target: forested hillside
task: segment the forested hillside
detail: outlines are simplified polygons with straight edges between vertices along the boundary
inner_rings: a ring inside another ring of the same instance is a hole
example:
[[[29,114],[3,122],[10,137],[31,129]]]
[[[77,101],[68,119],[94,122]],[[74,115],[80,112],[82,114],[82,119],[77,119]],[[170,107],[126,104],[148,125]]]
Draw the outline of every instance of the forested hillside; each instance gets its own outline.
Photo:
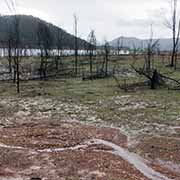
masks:
[[[69,48],[73,49],[74,47],[74,36],[68,33],[64,30],[52,24],[35,17],[31,16],[23,15],[17,15],[16,17],[14,16],[1,16],[0,21],[0,38],[1,42],[5,42],[3,44],[8,41],[9,37],[13,35],[14,31],[14,19],[17,18],[19,19],[19,23],[20,39],[22,45],[33,47],[36,47],[38,43],[38,38],[37,33],[39,24],[43,24],[43,25],[47,26],[51,34],[52,41],[51,42],[52,47],[55,47],[56,45],[56,41],[58,36],[61,36],[63,49],[64,48]],[[78,39],[78,44],[79,48],[84,48],[85,44],[86,46],[86,41],[82,40],[83,39]]]

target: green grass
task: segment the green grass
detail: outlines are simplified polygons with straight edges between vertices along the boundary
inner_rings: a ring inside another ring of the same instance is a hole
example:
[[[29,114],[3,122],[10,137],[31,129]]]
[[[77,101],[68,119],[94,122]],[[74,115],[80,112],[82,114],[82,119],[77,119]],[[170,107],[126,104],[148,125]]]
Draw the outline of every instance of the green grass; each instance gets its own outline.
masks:
[[[138,88],[134,91],[126,92],[123,90],[119,89],[114,79],[110,78],[91,81],[83,81],[78,78],[71,78],[65,79],[43,81],[35,81],[21,82],[21,94],[17,96],[16,89],[16,85],[11,82],[0,82],[0,99],[12,99],[18,103],[19,100],[29,101],[30,98],[33,101],[39,101],[39,99],[51,99],[52,108],[47,107],[47,110],[55,108],[63,103],[68,104],[68,108],[61,107],[60,110],[52,110],[52,117],[60,118],[63,116],[75,116],[77,120],[84,121],[88,121],[92,118],[100,120],[105,124],[112,124],[116,126],[123,127],[129,132],[142,131],[149,128],[151,132],[142,132],[145,133],[164,133],[162,128],[158,130],[151,128],[153,124],[157,123],[171,126],[180,125],[178,118],[180,118],[180,91],[171,91],[166,88],[160,88],[156,90],[151,90],[147,87]],[[116,64],[122,68],[131,68],[128,64],[132,63],[132,59],[127,59],[127,56],[126,59],[114,59],[111,65]],[[161,67],[161,72],[168,72],[172,71],[172,77],[179,78],[180,74],[178,71],[173,71],[169,68],[161,65],[163,64],[158,60],[155,65]],[[140,77],[135,74],[135,76],[130,76],[126,78],[128,84],[131,84],[135,82],[141,82],[145,80],[144,78]],[[4,111],[7,111],[7,107],[0,104],[0,115],[8,116],[3,114]],[[34,113],[40,111],[37,106],[32,106],[31,112]],[[22,107],[16,106],[14,109],[10,115],[13,116],[13,112],[18,112]],[[120,83],[123,84],[125,77],[119,76],[118,78]],[[143,59],[138,61],[137,66],[142,66]],[[83,110],[78,110],[73,106],[78,105]],[[82,108],[88,108],[87,110]]]

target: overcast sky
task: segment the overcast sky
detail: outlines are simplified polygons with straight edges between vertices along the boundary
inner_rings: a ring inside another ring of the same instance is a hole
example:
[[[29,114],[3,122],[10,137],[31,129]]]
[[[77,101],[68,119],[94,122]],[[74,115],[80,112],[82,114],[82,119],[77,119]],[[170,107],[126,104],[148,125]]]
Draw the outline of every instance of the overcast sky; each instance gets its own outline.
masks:
[[[124,36],[141,38],[145,38],[149,37],[150,31],[150,24],[153,23],[154,36],[159,38],[166,37],[170,37],[170,32],[163,24],[163,17],[166,13],[167,4],[164,3],[170,0],[15,0],[19,15],[20,14],[29,14],[33,15],[60,26],[70,33],[73,33],[73,14],[75,13],[78,18],[78,26],[79,36],[86,39],[88,34],[91,29],[95,30],[97,38],[100,41],[105,40],[103,39],[111,40],[120,36]],[[9,14],[8,8],[6,7],[5,0],[1,0],[0,9],[1,14]]]

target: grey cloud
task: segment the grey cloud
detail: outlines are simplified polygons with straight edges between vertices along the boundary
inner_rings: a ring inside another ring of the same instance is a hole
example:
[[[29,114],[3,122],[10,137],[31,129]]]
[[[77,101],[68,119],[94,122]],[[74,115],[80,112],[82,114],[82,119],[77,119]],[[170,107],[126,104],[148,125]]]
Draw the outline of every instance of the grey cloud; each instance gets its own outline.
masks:
[[[164,0],[153,0],[149,1],[145,0],[15,0],[19,8],[20,12],[31,14],[52,22],[65,28],[68,32],[73,33],[73,14],[76,13],[79,19],[78,23],[79,25],[79,35],[86,39],[87,35],[92,28],[96,30],[97,38],[101,40],[107,37],[107,39],[111,39],[116,38],[116,36],[124,35],[128,36],[147,37],[149,32],[149,25],[152,20],[155,27],[155,31],[157,35],[162,36],[168,36],[168,32],[162,26],[160,22],[160,17],[155,14],[155,12],[161,9],[164,5]],[[4,5],[0,5],[0,12],[7,14],[7,10]]]

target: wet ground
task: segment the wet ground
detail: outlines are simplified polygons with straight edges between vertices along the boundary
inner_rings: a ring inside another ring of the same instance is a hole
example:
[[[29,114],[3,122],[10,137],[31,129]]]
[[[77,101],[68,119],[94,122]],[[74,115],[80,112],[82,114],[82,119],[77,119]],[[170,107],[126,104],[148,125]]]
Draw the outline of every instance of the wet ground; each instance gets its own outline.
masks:
[[[115,83],[114,85],[110,79],[101,81],[85,82],[78,80],[61,81],[55,82],[32,82],[24,83],[21,88],[22,92],[20,96],[16,95],[13,84],[1,84],[0,113],[0,180],[90,180],[94,179],[103,180],[180,180],[180,113],[179,109],[180,105],[180,99],[179,92],[172,92],[160,90],[153,91],[143,90],[139,92],[127,93],[120,91]]]
[[[111,179],[126,180],[147,180],[151,179],[156,180],[161,180],[180,179],[180,170],[179,166],[175,166],[175,162],[179,162],[180,149],[176,149],[176,153],[173,153],[172,159],[172,163],[176,169],[169,168],[167,164],[162,164],[166,161],[165,157],[171,156],[173,152],[164,150],[157,152],[157,147],[170,148],[172,148],[174,142],[167,144],[164,140],[160,141],[160,138],[155,140],[151,139],[146,140],[146,138],[134,148],[128,148],[128,138],[117,129],[102,127],[97,127],[90,125],[85,125],[75,122],[68,123],[66,122],[62,122],[58,124],[47,123],[39,124],[35,123],[19,125],[10,127],[1,127],[0,130],[1,135],[0,140],[0,179],[8,180],[16,178],[20,180],[23,179],[40,178],[44,180],[71,179],[96,179],[107,180]],[[132,152],[137,150],[138,154]],[[142,157],[138,156],[139,153]]]

